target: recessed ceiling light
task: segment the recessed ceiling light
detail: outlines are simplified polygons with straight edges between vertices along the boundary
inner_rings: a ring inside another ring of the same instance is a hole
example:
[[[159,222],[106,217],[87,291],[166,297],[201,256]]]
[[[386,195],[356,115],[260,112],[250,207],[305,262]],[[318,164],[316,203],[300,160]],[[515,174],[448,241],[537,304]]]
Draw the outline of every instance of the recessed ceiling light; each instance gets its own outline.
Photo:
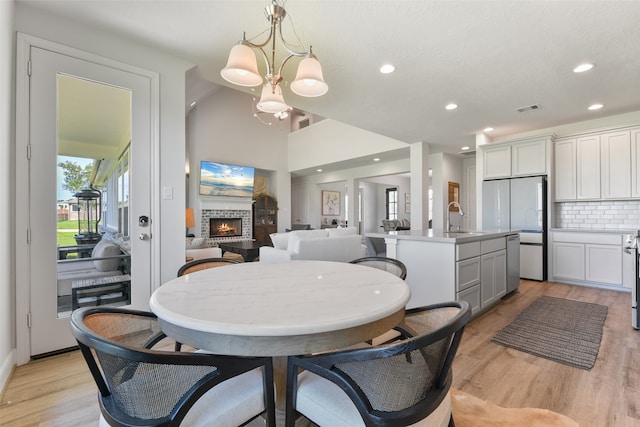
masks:
[[[380,67],[380,72],[384,74],[389,74],[395,71],[395,66],[391,64],[384,64],[384,65]]]
[[[378,162],[376,161],[380,161],[380,158],[374,158],[373,161]]]
[[[317,172],[321,172],[324,170],[321,169],[317,169]]]
[[[464,146],[460,148],[462,149],[461,150],[465,151],[470,149],[470,147],[468,146]]]
[[[447,110],[453,110],[459,107],[458,106],[458,105],[454,103],[451,103],[445,106],[446,111]]]
[[[494,130],[494,128],[492,127],[487,127],[483,129],[483,132],[490,132]]]
[[[597,104],[593,104],[587,108],[589,109],[587,110],[598,110],[602,108],[603,108],[603,104],[595,103]]]
[[[573,70],[574,73],[580,73],[591,70],[594,66],[594,64],[587,63],[583,63],[575,67]]]

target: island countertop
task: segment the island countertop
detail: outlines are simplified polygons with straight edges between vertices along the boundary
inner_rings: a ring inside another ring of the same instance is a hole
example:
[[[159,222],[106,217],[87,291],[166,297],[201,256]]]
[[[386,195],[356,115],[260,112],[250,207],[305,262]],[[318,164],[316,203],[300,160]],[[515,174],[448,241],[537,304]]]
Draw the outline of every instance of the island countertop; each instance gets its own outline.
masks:
[[[502,237],[509,235],[518,234],[519,230],[502,230],[480,231],[453,231],[448,233],[441,229],[429,229],[425,230],[409,230],[382,232],[365,233],[365,237],[387,238],[392,239],[405,240],[426,241],[448,243],[466,243]]]

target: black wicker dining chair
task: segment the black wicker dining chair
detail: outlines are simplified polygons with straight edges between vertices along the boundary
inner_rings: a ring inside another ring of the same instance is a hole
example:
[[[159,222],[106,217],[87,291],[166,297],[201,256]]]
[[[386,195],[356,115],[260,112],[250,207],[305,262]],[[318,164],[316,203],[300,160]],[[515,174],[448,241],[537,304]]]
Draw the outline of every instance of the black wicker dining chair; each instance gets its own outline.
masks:
[[[234,264],[239,264],[240,262],[227,258],[203,258],[188,262],[180,267],[177,273],[177,277],[179,277],[195,272],[208,269],[226,266]],[[175,345],[174,347],[175,351],[181,351],[182,347],[182,343],[176,341]]]
[[[240,262],[227,258],[204,258],[192,261],[185,264],[180,267],[177,273],[178,277],[191,273],[202,270],[224,266],[227,266],[231,264],[237,264]]]
[[[286,427],[292,427],[300,413],[319,426],[345,427],[364,426],[405,426],[427,421],[429,426],[454,426],[449,391],[452,379],[451,367],[465,326],[471,315],[471,309],[466,300],[432,305],[407,311],[407,318],[396,329],[402,334],[393,343],[365,348],[324,353],[316,355],[292,356],[288,357],[286,401]]]
[[[387,271],[399,277],[404,280],[406,279],[407,271],[405,264],[398,260],[393,258],[374,256],[370,256],[357,259],[350,261],[350,263],[364,265],[383,270]]]
[[[152,349],[164,336],[153,313],[110,307],[89,307],[76,310],[71,315],[71,329],[99,390],[98,396],[102,418],[109,426],[239,426],[265,413],[267,426],[275,426],[275,413],[272,358],[247,358],[199,353],[182,353]]]

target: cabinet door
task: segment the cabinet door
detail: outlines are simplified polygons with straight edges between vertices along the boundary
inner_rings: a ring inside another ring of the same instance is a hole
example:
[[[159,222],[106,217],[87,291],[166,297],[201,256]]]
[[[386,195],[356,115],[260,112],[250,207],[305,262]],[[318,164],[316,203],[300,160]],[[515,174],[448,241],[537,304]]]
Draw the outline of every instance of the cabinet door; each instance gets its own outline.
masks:
[[[483,177],[486,179],[507,177],[511,176],[511,146],[507,145],[508,146],[502,146],[482,149],[483,157]]]
[[[552,242],[553,278],[561,278],[581,281],[585,280],[585,245],[580,243],[556,242]]]
[[[601,179],[602,197],[605,199],[612,199],[627,198],[631,197],[631,146],[630,131],[623,131],[607,133],[600,136],[601,152],[602,174]]]
[[[479,283],[458,293],[457,294],[457,301],[466,301],[470,304],[472,313],[474,313],[481,308],[480,299],[480,294],[481,292]]]
[[[518,176],[537,175],[546,173],[546,140],[541,140],[539,141],[518,143],[512,144],[512,176]]]
[[[576,143],[577,163],[577,199],[599,199],[601,195],[600,188],[600,137],[597,135],[577,139]]]
[[[506,290],[507,286],[506,281],[506,270],[507,266],[506,261],[506,250],[502,250],[494,253],[494,285],[495,299],[500,298],[506,294]]]
[[[495,300],[495,276],[494,267],[495,259],[492,252],[481,257],[481,281],[480,285],[481,307],[484,307]]]
[[[622,250],[621,246],[607,245],[585,244],[586,256],[586,280],[588,281],[622,286]]]
[[[631,173],[632,179],[632,197],[636,198],[640,198],[640,128],[636,128],[631,130],[630,134],[631,144],[631,155],[632,169]]]
[[[480,282],[480,257],[475,257],[473,258],[456,262],[456,290],[458,292],[477,284]]]
[[[561,141],[554,142],[554,150],[555,200],[576,200],[576,139]]]

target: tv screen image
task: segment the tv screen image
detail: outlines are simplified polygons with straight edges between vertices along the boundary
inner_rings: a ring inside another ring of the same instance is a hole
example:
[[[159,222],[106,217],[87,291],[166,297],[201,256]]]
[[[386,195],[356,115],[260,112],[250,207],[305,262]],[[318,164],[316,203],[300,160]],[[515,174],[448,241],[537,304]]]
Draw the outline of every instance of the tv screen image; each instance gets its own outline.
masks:
[[[200,188],[199,192],[201,195],[216,196],[253,197],[255,168],[251,167],[205,161],[201,161],[200,174]]]

